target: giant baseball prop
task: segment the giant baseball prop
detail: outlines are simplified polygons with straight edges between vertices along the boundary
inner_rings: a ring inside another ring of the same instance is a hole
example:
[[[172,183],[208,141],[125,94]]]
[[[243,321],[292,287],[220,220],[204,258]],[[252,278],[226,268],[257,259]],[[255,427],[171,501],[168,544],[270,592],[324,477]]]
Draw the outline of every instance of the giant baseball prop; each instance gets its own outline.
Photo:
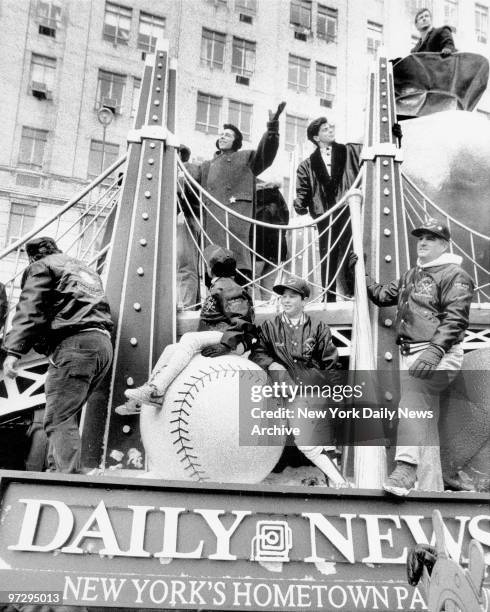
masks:
[[[140,420],[141,434],[148,462],[149,476],[169,480],[187,480],[195,482],[256,483],[262,481],[273,469],[282,452],[282,446],[262,446],[248,447],[239,445],[239,433],[240,401],[247,403],[243,393],[243,386],[264,384],[264,373],[259,366],[241,357],[229,355],[209,359],[198,354],[168,388],[162,409],[143,405]],[[240,399],[240,385],[242,385],[242,396]],[[242,404],[242,410],[247,408]]]

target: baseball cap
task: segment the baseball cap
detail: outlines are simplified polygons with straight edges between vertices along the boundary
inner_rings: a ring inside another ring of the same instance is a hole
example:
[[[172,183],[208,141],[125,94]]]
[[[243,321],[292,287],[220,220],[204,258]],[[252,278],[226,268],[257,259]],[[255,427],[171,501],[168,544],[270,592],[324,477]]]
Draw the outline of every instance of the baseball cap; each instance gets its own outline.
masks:
[[[448,227],[441,220],[434,218],[429,218],[420,226],[416,228],[411,232],[413,236],[420,236],[423,232],[428,232],[438,237],[448,241],[450,240],[450,233]]]
[[[302,298],[308,298],[310,295],[310,289],[309,284],[305,281],[301,279],[297,278],[289,278],[285,283],[276,285],[273,287],[273,291],[278,294],[282,295],[286,289],[290,289],[298,293],[304,297]]]
[[[45,255],[50,254],[56,252],[60,252],[54,239],[46,236],[38,237],[31,240],[26,243],[25,248],[26,252],[29,257],[34,257],[40,255]]]

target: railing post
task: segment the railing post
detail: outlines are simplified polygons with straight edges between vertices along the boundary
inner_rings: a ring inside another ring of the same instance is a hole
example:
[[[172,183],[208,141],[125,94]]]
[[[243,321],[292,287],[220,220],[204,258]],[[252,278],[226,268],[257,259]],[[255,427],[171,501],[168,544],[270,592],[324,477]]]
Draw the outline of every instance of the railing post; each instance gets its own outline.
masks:
[[[127,169],[123,182],[121,202],[115,219],[113,247],[108,263],[106,291],[116,325],[114,362],[111,374],[87,406],[83,433],[84,465],[109,467],[116,464],[127,469],[144,469],[144,454],[139,432],[139,416],[120,416],[113,410],[125,401],[124,391],[128,386],[144,384],[164,345],[175,340],[176,329],[175,298],[175,232],[176,162],[175,143],[167,129],[167,116],[174,117],[174,110],[167,111],[167,92],[173,92],[169,105],[175,105],[175,73],[169,78],[168,42],[161,39],[157,41],[155,54],[147,58],[135,126],[128,138],[130,142]]]
[[[369,77],[366,132],[362,158],[365,169],[364,180],[364,216],[363,221],[364,251],[367,255],[366,269],[375,280],[385,283],[397,278],[409,268],[408,252],[404,244],[405,224],[401,175],[401,150],[396,144],[392,129],[396,119],[392,66],[386,56],[384,49],[380,49],[378,59],[371,69]],[[379,372],[388,370],[392,374],[379,377],[387,387],[377,390],[390,409],[397,406],[399,392],[398,354],[393,331],[396,311],[395,307],[380,309],[369,303],[373,352],[375,366]],[[379,485],[383,472],[377,458],[370,468],[378,470],[377,481]]]

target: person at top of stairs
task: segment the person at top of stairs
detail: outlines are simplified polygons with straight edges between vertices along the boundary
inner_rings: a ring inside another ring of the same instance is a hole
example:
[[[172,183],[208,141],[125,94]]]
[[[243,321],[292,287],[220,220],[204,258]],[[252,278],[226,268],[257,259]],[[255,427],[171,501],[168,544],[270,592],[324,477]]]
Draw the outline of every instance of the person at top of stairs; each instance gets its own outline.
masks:
[[[140,413],[142,405],[162,405],[167,388],[184,369],[198,352],[207,357],[215,357],[233,352],[240,354],[250,349],[255,333],[253,303],[248,291],[236,282],[236,260],[231,250],[212,244],[205,249],[204,255],[211,280],[210,292],[201,310],[199,331],[184,333],[179,342],[166,347],[154,368],[148,381],[139,387],[126,389],[125,395],[130,401],[116,408],[117,413],[123,415]]]

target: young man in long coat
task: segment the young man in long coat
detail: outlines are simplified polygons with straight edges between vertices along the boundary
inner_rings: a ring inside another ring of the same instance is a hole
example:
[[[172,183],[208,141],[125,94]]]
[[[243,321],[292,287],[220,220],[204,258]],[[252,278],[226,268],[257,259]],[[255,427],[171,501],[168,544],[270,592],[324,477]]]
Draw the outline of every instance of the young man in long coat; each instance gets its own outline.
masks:
[[[307,137],[316,147],[315,151],[305,160],[300,163],[297,170],[296,197],[294,201],[294,210],[301,215],[309,213],[312,218],[317,218],[334,206],[345,190],[356,177],[359,166],[358,151],[351,145],[338,144],[335,140],[335,126],[328,122],[327,117],[320,117],[311,122],[307,129]],[[333,246],[349,217],[345,211],[328,230],[333,217],[329,217],[318,223],[320,260],[322,260],[321,268],[322,284],[327,291],[326,301],[336,301],[335,279],[338,264],[341,260],[341,255],[346,249],[351,233],[349,224],[335,246]],[[344,287],[347,293],[352,293],[352,288]],[[338,279],[343,279],[341,274]]]
[[[269,113],[270,120],[267,124],[267,130],[255,150],[241,150],[243,135],[237,127],[231,124],[226,124],[217,141],[218,151],[212,159],[203,163],[200,167],[196,178],[203,188],[221,203],[246,217],[254,218],[255,178],[271,165],[275,158],[279,144],[279,117],[285,105],[284,101],[279,105],[275,114]],[[237,262],[237,268],[243,276],[250,278],[252,266],[250,252],[248,248],[250,224],[229,214],[227,220],[225,211],[209,200],[205,202],[209,210],[204,216],[204,230],[207,236],[206,242],[217,244],[233,251]],[[224,228],[227,225],[230,231],[228,235]]]

